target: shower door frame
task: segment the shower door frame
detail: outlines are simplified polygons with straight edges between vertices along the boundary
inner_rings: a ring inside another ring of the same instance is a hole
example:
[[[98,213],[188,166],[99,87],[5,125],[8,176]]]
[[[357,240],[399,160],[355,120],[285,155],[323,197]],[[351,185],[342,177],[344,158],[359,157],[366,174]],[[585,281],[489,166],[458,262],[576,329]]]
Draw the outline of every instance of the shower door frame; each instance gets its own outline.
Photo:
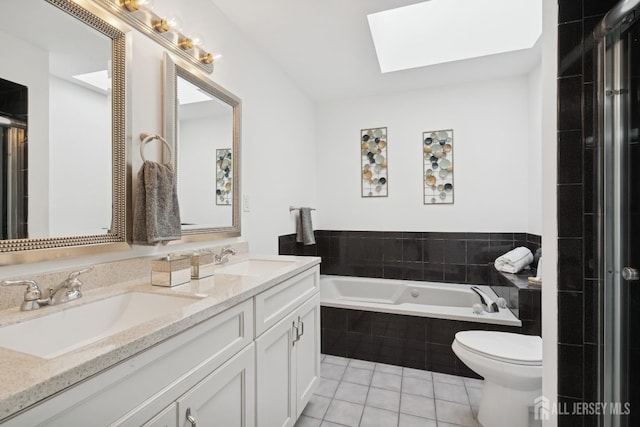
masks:
[[[628,371],[628,304],[625,297],[629,284],[621,278],[621,271],[626,265],[624,245],[629,232],[628,212],[628,185],[624,178],[628,173],[625,154],[629,136],[627,131],[630,106],[629,86],[630,78],[628,59],[628,42],[625,36],[628,28],[638,24],[639,17],[637,9],[640,0],[628,0],[620,3],[609,12],[595,30],[594,37],[598,44],[598,120],[601,145],[598,150],[598,198],[602,220],[598,231],[599,255],[601,261],[601,277],[605,280],[602,289],[599,316],[601,350],[598,362],[599,402],[629,402],[628,381],[625,376]],[[604,413],[599,424],[604,427],[627,427],[627,421],[618,415]]]

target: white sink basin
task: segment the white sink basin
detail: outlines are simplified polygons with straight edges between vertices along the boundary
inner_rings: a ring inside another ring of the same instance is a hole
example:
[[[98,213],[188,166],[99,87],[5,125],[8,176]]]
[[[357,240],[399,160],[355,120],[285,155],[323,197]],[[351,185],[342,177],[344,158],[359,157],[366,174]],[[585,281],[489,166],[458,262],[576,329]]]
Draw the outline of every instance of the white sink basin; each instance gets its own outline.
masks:
[[[239,262],[235,264],[217,268],[215,273],[222,274],[250,276],[259,276],[273,273],[286,268],[294,264],[294,261],[276,260],[266,260],[251,259]]]
[[[166,314],[173,310],[195,303],[197,299],[187,297],[137,292],[128,292],[96,301],[79,305],[63,310],[54,312],[20,323],[0,327],[0,346],[8,349],[30,354],[41,358],[50,359]],[[49,310],[46,306],[40,310]]]

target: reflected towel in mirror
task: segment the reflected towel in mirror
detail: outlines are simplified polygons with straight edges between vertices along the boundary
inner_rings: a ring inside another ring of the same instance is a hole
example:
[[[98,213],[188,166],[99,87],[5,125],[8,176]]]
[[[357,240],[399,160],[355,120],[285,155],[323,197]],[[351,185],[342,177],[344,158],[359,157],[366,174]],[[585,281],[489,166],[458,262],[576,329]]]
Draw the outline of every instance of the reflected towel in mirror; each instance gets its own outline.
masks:
[[[152,244],[172,240],[179,240],[181,236],[181,224],[174,170],[171,164],[161,164],[146,160],[138,173],[133,229],[133,242],[139,244]]]
[[[296,223],[296,241],[304,244],[305,245],[312,245],[316,243],[315,241],[312,222],[311,214],[312,208],[308,207],[303,207],[299,209],[299,214]]]

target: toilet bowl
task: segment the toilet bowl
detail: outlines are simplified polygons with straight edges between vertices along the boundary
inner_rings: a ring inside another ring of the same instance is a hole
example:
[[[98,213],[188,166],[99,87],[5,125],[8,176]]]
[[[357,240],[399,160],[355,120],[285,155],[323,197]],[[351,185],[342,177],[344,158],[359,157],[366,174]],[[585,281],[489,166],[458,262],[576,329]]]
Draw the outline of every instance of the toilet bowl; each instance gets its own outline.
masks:
[[[485,380],[478,416],[478,420],[483,427],[527,427],[529,423],[529,407],[534,406],[534,400],[542,394],[542,337],[494,331],[463,331],[456,333],[452,349],[461,361]]]

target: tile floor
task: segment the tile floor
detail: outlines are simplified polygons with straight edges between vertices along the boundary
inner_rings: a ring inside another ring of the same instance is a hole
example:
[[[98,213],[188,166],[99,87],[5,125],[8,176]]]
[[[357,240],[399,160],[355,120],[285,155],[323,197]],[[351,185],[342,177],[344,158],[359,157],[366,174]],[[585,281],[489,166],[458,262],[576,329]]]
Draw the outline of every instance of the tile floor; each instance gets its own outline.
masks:
[[[457,427],[479,427],[476,418],[483,381],[444,374],[327,355],[322,355],[321,381],[316,392],[294,427]]]

